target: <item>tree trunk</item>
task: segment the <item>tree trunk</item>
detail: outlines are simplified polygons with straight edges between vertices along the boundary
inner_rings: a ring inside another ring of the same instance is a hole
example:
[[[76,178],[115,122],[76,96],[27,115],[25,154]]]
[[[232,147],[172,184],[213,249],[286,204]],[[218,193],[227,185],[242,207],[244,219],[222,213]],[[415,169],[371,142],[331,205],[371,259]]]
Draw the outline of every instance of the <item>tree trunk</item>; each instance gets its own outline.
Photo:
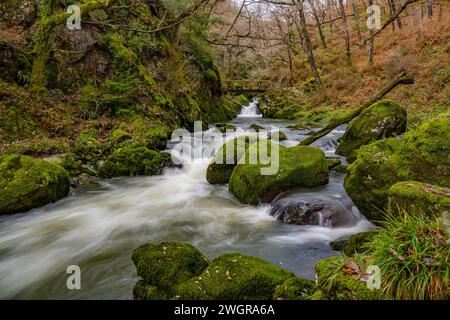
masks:
[[[346,15],[345,8],[343,2],[343,0],[339,0],[339,5],[344,25],[344,33],[346,50],[347,62],[350,66],[352,64],[351,59],[351,55],[350,40],[348,30],[347,20]]]
[[[315,8],[313,0],[308,0],[309,4],[310,3],[315,21],[317,26],[318,31],[322,46],[325,50],[327,47],[326,41],[325,39],[322,28],[321,23],[317,14],[316,8]]]
[[[304,38],[305,47],[309,64],[310,64],[311,70],[312,73],[315,79],[316,84],[320,87],[322,86],[322,82],[320,77],[318,71],[315,60],[311,41],[307,28],[306,20],[304,12],[303,1],[304,0],[297,0],[296,3],[298,11]]]
[[[395,0],[389,0],[389,3],[391,8],[394,14],[397,10],[396,7]],[[396,16],[396,21],[399,28],[400,29],[402,29],[402,24],[401,19],[399,15]]]
[[[434,0],[428,0],[428,16],[430,19],[433,15],[433,4]]]
[[[350,113],[344,116],[331,120],[329,124],[324,128],[318,131],[304,140],[298,145],[306,146],[311,144],[322,137],[326,135],[339,126],[343,124],[347,123],[356,117],[361,114],[361,112],[383,98],[387,94],[396,87],[401,84],[407,85],[414,84],[414,80],[402,73],[399,77],[391,82],[382,89],[373,97],[368,101],[358,108],[354,110]]]
[[[352,5],[356,27],[358,39],[359,44],[363,43],[362,42],[362,38],[360,24],[360,19],[358,9],[356,2],[356,0],[352,0]]]

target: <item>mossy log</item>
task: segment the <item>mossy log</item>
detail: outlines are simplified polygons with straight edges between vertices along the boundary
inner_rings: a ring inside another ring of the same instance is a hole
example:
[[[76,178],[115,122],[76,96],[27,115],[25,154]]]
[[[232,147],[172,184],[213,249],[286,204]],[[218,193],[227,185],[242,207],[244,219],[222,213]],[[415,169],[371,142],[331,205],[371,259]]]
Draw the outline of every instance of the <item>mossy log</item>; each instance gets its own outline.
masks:
[[[326,135],[336,128],[341,125],[349,122],[356,117],[361,114],[361,112],[383,98],[384,96],[396,87],[401,84],[409,85],[410,84],[414,84],[414,80],[410,77],[403,73],[398,77],[392,81],[383,88],[373,97],[368,101],[353,111],[343,116],[338,117],[333,120],[325,127],[314,134],[301,141],[299,145],[306,146],[311,144],[322,137]]]

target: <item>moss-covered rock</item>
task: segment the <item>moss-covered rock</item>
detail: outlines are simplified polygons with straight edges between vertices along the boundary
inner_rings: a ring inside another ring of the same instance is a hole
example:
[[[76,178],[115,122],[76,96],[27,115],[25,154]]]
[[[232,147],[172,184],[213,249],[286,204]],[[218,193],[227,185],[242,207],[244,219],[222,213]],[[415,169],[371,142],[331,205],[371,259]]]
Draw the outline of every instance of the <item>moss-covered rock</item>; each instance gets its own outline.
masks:
[[[367,276],[362,266],[353,260],[342,257],[332,257],[319,261],[315,268],[317,279],[317,284],[322,292],[328,297],[333,300],[377,300],[381,298],[380,294],[380,290],[373,289],[369,289],[366,282],[364,280]]]
[[[356,150],[362,146],[381,139],[391,137],[402,134],[406,131],[407,121],[407,115],[406,110],[397,103],[389,100],[382,100],[365,109],[361,114],[350,122],[344,134],[339,141],[339,145],[335,153],[343,155],[348,157],[349,162],[353,162],[356,158]]]
[[[275,288],[296,275],[268,262],[256,257],[244,256],[237,253],[224,254],[213,260],[209,266],[202,274],[187,281],[179,285],[176,289],[176,299],[201,299],[266,300],[272,299],[275,292]]]
[[[371,221],[379,221],[384,219],[382,212],[387,210],[388,200],[388,191],[395,183],[403,181],[417,181],[446,187],[450,187],[450,113],[445,113],[422,125],[416,129],[407,133],[401,138],[392,138],[381,140],[360,148],[357,160],[348,167],[348,171],[344,183],[346,191],[360,211]]]
[[[55,201],[67,195],[70,189],[70,181],[69,176],[66,170],[59,166],[50,162],[22,155],[0,155],[0,214],[9,214],[27,211],[31,209],[39,207]]]
[[[296,187],[315,187],[328,183],[328,165],[324,154],[319,148],[299,146],[287,148],[278,145],[274,147],[274,151],[280,155],[278,160],[276,156],[272,157],[272,167],[278,167],[274,174],[262,174],[261,169],[269,167],[261,162],[254,164],[246,163],[237,165],[234,170],[230,178],[229,190],[243,203],[256,205],[259,201],[266,202],[270,202],[280,193]],[[246,159],[249,159],[249,154],[258,154],[261,144],[251,144],[246,153]],[[270,147],[266,148],[270,151]]]
[[[134,300],[163,300],[167,299],[167,297],[165,293],[156,287],[148,284],[143,280],[139,280],[136,284],[133,289],[133,296]]]
[[[136,267],[138,275],[145,281],[137,284],[135,290],[139,295],[139,297],[152,296],[161,292],[171,295],[175,286],[192,278],[201,274],[208,266],[208,260],[201,252],[191,245],[186,243],[165,242],[157,245],[153,244],[146,244],[134,250],[132,255],[132,259]],[[158,289],[153,289],[148,286],[156,287]]]
[[[243,136],[231,140],[224,144],[219,150],[209,165],[207,169],[206,177],[207,181],[211,184],[223,184],[228,183],[232,173],[241,158],[245,153],[248,148],[251,139],[247,136]]]
[[[366,243],[371,241],[374,234],[373,232],[362,232],[353,235],[349,238],[348,243],[343,247],[343,251],[345,255],[349,256],[353,256],[355,254],[362,254],[367,252],[367,250],[364,246]]]
[[[256,132],[265,131],[266,129],[264,127],[257,124],[253,124],[248,128],[255,131]]]
[[[388,194],[389,198],[388,208],[390,212],[407,212],[411,214],[424,215],[430,217],[441,217],[445,212],[450,213],[450,189],[419,182],[411,181],[395,183],[389,190]]]
[[[275,300],[302,300],[309,299],[309,296],[315,292],[317,288],[314,282],[309,280],[303,279],[298,277],[294,277],[287,280],[282,284],[276,287],[275,292],[273,298]]]
[[[114,145],[116,146],[120,144],[125,141],[130,140],[132,139],[132,135],[129,133],[121,129],[117,129],[113,131],[112,131],[110,135],[108,140]]]
[[[114,151],[99,168],[98,175],[101,177],[108,178],[120,176],[154,175],[158,174],[162,168],[171,162],[171,158],[169,154],[156,152],[145,147],[137,147],[133,145],[128,145]]]

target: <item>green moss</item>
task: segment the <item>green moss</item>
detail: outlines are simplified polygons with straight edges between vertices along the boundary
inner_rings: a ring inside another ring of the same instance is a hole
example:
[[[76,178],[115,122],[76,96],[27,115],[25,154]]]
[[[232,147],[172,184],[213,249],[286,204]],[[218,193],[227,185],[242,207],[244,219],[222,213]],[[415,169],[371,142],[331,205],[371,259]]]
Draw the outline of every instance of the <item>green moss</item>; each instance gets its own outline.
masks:
[[[288,279],[294,277],[294,274],[256,257],[244,256],[237,253],[224,254],[213,260],[209,266],[202,274],[187,281],[179,285],[176,289],[176,293],[175,297],[178,299],[209,299],[258,300],[268,300],[272,299],[275,292],[275,288],[283,283]]]
[[[361,232],[363,233],[359,233],[352,235],[343,249],[345,255],[350,256],[352,256],[356,254],[362,254],[367,252],[367,250],[364,245],[372,240],[374,232]]]
[[[192,278],[201,274],[208,266],[208,260],[203,254],[190,244],[184,243],[167,242],[156,245],[154,244],[147,244],[135,249],[132,255],[132,259],[136,267],[138,275],[143,278],[146,284],[157,287],[160,290],[168,294],[172,294],[175,286]]]
[[[132,135],[125,131],[120,129],[115,129],[117,130],[112,131],[108,139],[110,141],[115,145],[118,145],[123,142],[128,140],[132,139]]]
[[[374,104],[370,107],[366,109],[357,117],[350,122],[343,136],[339,141],[340,143],[336,151],[337,154],[348,156],[348,161],[353,162],[356,157],[356,150],[365,145],[377,140],[392,137],[406,132],[407,118],[406,110],[397,103],[389,100],[383,100]]]
[[[278,169],[275,174],[264,175],[261,171],[262,168],[266,168],[269,166],[258,161],[258,164],[250,164],[248,163],[238,164],[234,170],[230,179],[229,190],[243,203],[256,205],[258,201],[269,202],[280,193],[296,187],[315,187],[328,183],[328,165],[324,154],[320,149],[311,147],[302,147],[298,146],[289,148],[275,145],[274,152],[279,153],[279,160],[274,156],[272,160],[272,166]],[[249,154],[257,155],[260,151],[261,143],[251,145],[246,153],[246,159],[250,159]],[[267,147],[269,151],[272,149]]]
[[[450,213],[450,189],[419,182],[411,181],[395,183],[389,190],[388,194],[389,198],[388,210],[391,212],[395,212],[399,213],[403,212],[407,212],[411,214],[424,215],[430,217],[437,217],[442,216],[445,212]]]
[[[223,184],[228,183],[232,173],[241,158],[245,153],[248,148],[250,142],[249,137],[243,136],[229,141],[222,146],[217,153],[209,165],[207,170],[206,177],[207,181],[212,184]]]
[[[443,187],[450,187],[450,114],[446,113],[437,117],[414,130],[407,133],[401,138],[392,138],[381,140],[360,148],[357,160],[348,167],[348,173],[343,184],[347,192],[361,212],[370,220],[377,221],[384,219],[381,212],[386,211],[388,202],[388,192],[391,186],[398,182],[411,180],[439,185]]]
[[[68,194],[70,187],[69,175],[64,169],[59,166],[46,161],[20,155],[0,155],[0,214],[9,214],[27,211],[34,208],[39,207],[58,200]]]
[[[304,300],[309,299],[310,294],[314,293],[317,288],[313,281],[307,280],[298,277],[294,277],[287,280],[282,284],[275,288],[275,292],[273,298],[275,300]]]
[[[332,257],[319,261],[315,268],[317,277],[317,283],[322,292],[328,297],[333,300],[377,300],[381,298],[380,294],[380,290],[373,289],[369,289],[366,282],[362,280],[366,274],[361,270],[360,270],[354,274],[349,274],[343,271],[345,266],[359,266],[356,268],[363,268],[355,261],[349,260],[342,257]]]
[[[162,159],[158,159],[158,153],[145,147],[141,147],[133,145],[128,145],[114,151],[104,162],[99,169],[98,175],[105,178],[121,176],[152,175],[157,174],[156,168],[159,168],[159,164]]]
[[[133,296],[134,300],[163,300],[167,299],[167,298],[166,294],[156,287],[148,284],[143,280],[139,280],[136,284],[133,289]]]

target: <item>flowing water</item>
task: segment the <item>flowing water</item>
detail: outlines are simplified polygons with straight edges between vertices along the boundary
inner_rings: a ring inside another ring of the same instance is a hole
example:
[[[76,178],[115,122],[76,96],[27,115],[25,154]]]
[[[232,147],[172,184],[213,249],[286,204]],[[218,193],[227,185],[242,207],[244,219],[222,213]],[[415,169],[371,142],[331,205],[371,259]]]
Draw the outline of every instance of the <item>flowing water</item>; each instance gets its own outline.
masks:
[[[237,252],[260,257],[294,272],[299,276],[314,280],[314,266],[318,260],[338,254],[330,248],[329,241],[348,235],[370,229],[372,225],[361,217],[344,191],[342,174],[331,174],[328,186],[313,189],[292,191],[289,195],[306,201],[319,198],[338,202],[353,214],[357,222],[341,228],[329,228],[321,226],[301,226],[281,224],[269,214],[271,207],[267,205],[251,206],[240,204],[228,191],[227,186],[215,186],[208,184],[205,178],[209,157],[198,157],[192,163],[178,155],[184,164],[183,168],[166,169],[163,175],[150,177],[120,178],[109,180],[98,180],[98,186],[82,188],[61,201],[23,214],[0,217],[0,298],[49,299],[132,299],[132,288],[138,279],[131,257],[133,249],[146,242],[181,241],[189,242],[196,246],[211,259],[225,252]],[[243,135],[252,123],[258,123],[271,131],[280,129],[287,133],[288,140],[281,143],[287,146],[297,145],[306,132],[287,129],[291,122],[263,119],[258,113],[256,100],[248,106],[244,107],[240,116],[232,122],[239,129],[232,136]],[[66,270],[69,265],[78,265],[81,269],[81,290],[68,290],[66,284],[67,277]],[[337,138],[344,132],[342,126],[314,144],[333,156]],[[176,155],[176,143],[169,143],[168,151]]]

